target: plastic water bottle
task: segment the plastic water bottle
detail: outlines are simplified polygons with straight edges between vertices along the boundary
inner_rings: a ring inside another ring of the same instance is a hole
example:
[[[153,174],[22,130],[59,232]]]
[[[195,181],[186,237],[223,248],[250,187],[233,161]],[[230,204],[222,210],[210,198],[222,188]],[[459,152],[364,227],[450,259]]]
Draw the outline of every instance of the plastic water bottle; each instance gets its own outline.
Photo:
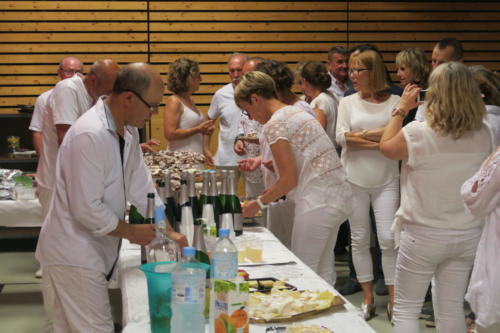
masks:
[[[204,315],[205,299],[205,283],[206,273],[198,261],[194,258],[196,250],[192,247],[184,247],[182,252],[184,257],[172,274],[172,310],[173,314],[172,323],[172,332],[177,333],[185,332],[196,333],[201,333],[205,332],[205,319]]]
[[[216,243],[212,252],[211,265],[211,276],[212,280],[217,279],[229,279],[237,277],[238,263],[238,251],[236,247],[233,243],[229,238],[230,230],[228,229],[219,229],[219,239]]]

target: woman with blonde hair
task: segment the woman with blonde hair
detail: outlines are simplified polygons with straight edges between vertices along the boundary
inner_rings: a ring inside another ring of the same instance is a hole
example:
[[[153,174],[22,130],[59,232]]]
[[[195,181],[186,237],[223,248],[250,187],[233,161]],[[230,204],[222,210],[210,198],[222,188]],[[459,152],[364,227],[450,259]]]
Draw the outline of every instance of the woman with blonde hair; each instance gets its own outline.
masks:
[[[439,65],[430,75],[429,86],[426,96],[425,122],[413,122],[402,128],[402,121],[408,111],[418,105],[416,98],[420,90],[416,84],[407,85],[399,103],[392,113],[392,118],[385,130],[380,143],[381,152],[390,159],[403,161],[401,177],[401,205],[396,214],[393,229],[396,235],[396,243],[400,243],[396,269],[396,282],[394,316],[395,332],[413,333],[419,331],[418,319],[428,286],[431,281],[434,310],[438,332],[466,332],[463,307],[463,301],[483,225],[483,219],[472,216],[464,207],[460,194],[461,185],[473,175],[493,148],[491,133],[483,121],[485,110],[478,86],[466,66],[456,61]]]
[[[385,127],[391,118],[391,111],[397,104],[400,97],[389,93],[384,64],[379,54],[372,49],[352,54],[349,63],[350,78],[357,93],[343,98],[340,102],[336,138],[338,144],[342,146],[341,160],[353,189],[355,210],[349,217],[353,261],[358,280],[363,290],[363,299],[362,308],[365,319],[369,319],[375,314],[375,305],[373,297],[373,273],[370,246],[371,229],[370,222],[370,204],[373,208],[376,229],[382,256],[382,269],[390,297],[387,307],[389,317],[391,317],[394,293],[394,277],[396,257],[394,246],[394,236],[390,228],[399,203],[399,176],[398,163],[383,156],[379,150],[379,142]]]
[[[191,97],[199,88],[201,80],[199,66],[197,62],[186,58],[180,58],[170,64],[169,73],[167,84],[168,89],[175,94],[167,97],[164,116],[164,136],[169,142],[168,150],[173,151],[191,151],[199,153],[203,153],[203,141],[208,139],[205,135],[211,134],[215,128],[212,120],[206,120],[205,116],[196,106]]]
[[[243,209],[243,216],[251,217],[271,203],[285,195],[295,203],[295,212],[293,221],[288,221],[292,230],[291,248],[294,253],[315,272],[332,285],[336,282],[333,258],[333,251],[339,226],[351,211],[352,192],[333,144],[321,126],[312,115],[293,105],[287,105],[278,99],[275,84],[272,78],[263,72],[254,71],[245,74],[235,90],[235,100],[239,107],[247,111],[251,118],[262,124],[265,139],[271,150],[273,164],[278,178],[276,182],[268,187],[258,199],[249,202]]]
[[[395,62],[397,69],[396,74],[403,89],[407,84],[417,84],[420,88],[424,89],[427,87],[428,79],[431,69],[431,67],[425,56],[425,53],[419,48],[411,48],[403,50],[397,54]]]
[[[476,66],[470,66],[469,68],[474,78],[479,85],[484,103],[486,107],[486,120],[492,131],[494,136],[496,146],[500,145],[500,77],[485,67],[480,65]]]

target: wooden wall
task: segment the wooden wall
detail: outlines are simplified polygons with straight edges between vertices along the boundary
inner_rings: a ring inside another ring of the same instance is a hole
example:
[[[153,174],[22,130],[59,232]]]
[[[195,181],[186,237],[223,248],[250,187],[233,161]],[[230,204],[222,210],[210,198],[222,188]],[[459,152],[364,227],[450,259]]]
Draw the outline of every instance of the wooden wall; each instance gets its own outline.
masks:
[[[167,74],[168,63],[183,55],[200,62],[203,82],[194,99],[203,111],[207,110],[213,93],[228,81],[226,62],[230,54],[236,51],[287,62],[293,68],[298,61],[311,60],[326,60],[326,52],[331,46],[340,45],[348,47],[367,42],[377,45],[383,53],[385,61],[394,78],[394,57],[402,48],[419,47],[430,53],[436,41],[445,37],[454,37],[462,41],[465,49],[465,59],[468,64],[482,64],[494,70],[500,70],[500,6],[498,2],[450,1],[419,2],[299,1],[81,1],[0,1],[0,113],[15,113],[17,104],[33,104],[37,95],[53,86],[57,81],[56,73],[58,60],[67,55],[75,55],[84,61],[86,70],[94,60],[109,57],[123,63],[142,61],[153,63],[162,74]],[[162,138],[162,113],[153,117],[151,129],[153,138]]]

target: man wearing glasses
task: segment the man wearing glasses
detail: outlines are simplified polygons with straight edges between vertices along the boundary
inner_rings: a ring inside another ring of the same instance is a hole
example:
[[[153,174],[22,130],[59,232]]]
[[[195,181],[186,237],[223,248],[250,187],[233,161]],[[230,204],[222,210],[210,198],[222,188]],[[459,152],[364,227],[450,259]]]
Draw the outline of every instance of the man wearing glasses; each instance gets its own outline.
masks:
[[[155,226],[150,224],[129,224],[125,222],[127,202],[133,203],[145,217],[147,204],[146,197],[149,192],[156,192],[149,170],[144,163],[139,143],[138,128],[142,128],[162,101],[164,85],[159,73],[147,64],[135,63],[126,66],[119,72],[109,97],[103,96],[70,127],[59,149],[53,198],[50,209],[41,231],[35,257],[43,264],[42,289],[45,307],[53,324],[54,332],[113,332],[113,324],[108,293],[108,284],[117,262],[121,238],[126,238],[132,243],[147,245],[155,236]],[[170,228],[167,232],[168,237],[178,242],[180,246],[187,246],[186,238]],[[155,206],[163,207],[162,199],[155,195]]]

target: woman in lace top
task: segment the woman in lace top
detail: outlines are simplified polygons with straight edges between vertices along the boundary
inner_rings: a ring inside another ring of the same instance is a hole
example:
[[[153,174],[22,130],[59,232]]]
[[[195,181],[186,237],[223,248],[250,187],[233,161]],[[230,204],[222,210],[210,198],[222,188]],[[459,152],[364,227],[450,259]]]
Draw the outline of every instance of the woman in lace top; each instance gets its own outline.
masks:
[[[396,267],[396,282],[394,314],[395,333],[408,333],[419,332],[419,314],[431,279],[434,310],[438,332],[466,332],[463,307],[463,301],[483,225],[483,219],[473,216],[465,210],[460,193],[460,188],[466,179],[470,178],[493,149],[491,132],[483,122],[485,111],[478,86],[466,66],[456,61],[438,65],[432,72],[426,97],[425,122],[412,122],[401,129],[403,120],[409,110],[417,105],[416,98],[421,88],[415,85],[408,85],[385,130],[380,142],[380,149],[385,156],[394,160],[403,160],[401,175],[401,204],[396,214],[393,229],[400,244]]]
[[[169,141],[169,145],[168,149],[172,151],[190,151],[203,153],[203,143],[214,130],[214,126],[213,121],[207,120],[205,115],[198,109],[191,97],[199,88],[201,80],[198,62],[185,58],[180,58],[170,64],[169,73],[167,84],[169,90],[175,94],[167,98],[166,102],[164,118],[164,136]],[[209,159],[208,164],[213,163]]]
[[[476,316],[476,325],[479,333],[500,331],[500,284],[500,268],[498,264],[498,258],[500,258],[500,145],[483,164],[477,173],[463,184],[461,191],[462,197],[467,207],[472,214],[479,217],[485,217],[485,224],[479,244],[467,293],[465,298],[469,303]]]
[[[333,250],[339,226],[351,211],[351,190],[333,145],[319,123],[312,116],[293,106],[289,106],[278,100],[274,82],[271,77],[264,73],[255,71],[246,74],[236,88],[235,97],[237,104],[253,118],[262,124],[266,140],[270,146],[275,170],[278,176],[278,181],[266,189],[258,199],[250,202],[243,209],[244,216],[251,217],[270,203],[284,195],[295,202],[295,214],[293,225],[291,247],[293,252],[310,267],[332,285],[335,281],[335,274],[333,264]]]

